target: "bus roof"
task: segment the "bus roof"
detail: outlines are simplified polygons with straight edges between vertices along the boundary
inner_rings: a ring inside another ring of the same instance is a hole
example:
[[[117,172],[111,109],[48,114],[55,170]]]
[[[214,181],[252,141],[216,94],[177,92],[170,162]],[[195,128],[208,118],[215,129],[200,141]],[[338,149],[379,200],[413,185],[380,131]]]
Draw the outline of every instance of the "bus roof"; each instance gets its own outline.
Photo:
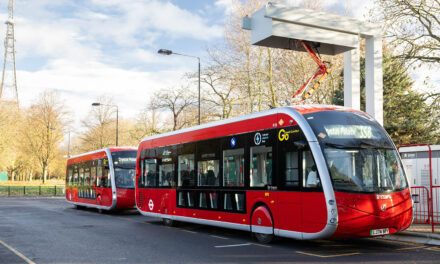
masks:
[[[92,151],[85,153],[80,154],[73,156],[71,156],[68,160],[68,161],[82,157],[84,157],[90,155],[97,154],[101,152],[105,152],[106,150],[107,149],[111,152],[123,151],[136,150],[137,150],[137,147],[127,146],[123,146],[119,147],[113,147],[101,149]]]
[[[304,114],[323,111],[341,111],[360,112],[360,111],[340,106],[322,105],[300,105],[302,106],[285,107],[281,107],[246,115],[204,124],[152,136],[143,139],[139,145],[139,149],[149,148],[201,140],[218,137],[238,134],[260,130],[297,124],[300,117]],[[277,114],[284,115],[277,118]]]

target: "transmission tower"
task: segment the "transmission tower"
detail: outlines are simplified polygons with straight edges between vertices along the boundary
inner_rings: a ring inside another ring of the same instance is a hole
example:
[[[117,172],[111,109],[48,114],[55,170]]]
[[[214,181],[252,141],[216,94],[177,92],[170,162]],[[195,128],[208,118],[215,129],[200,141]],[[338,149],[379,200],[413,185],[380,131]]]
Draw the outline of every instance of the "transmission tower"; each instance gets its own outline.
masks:
[[[16,78],[15,53],[14,23],[13,10],[14,12],[14,0],[9,0],[9,6],[8,4],[9,14],[8,18],[5,23],[7,26],[6,35],[4,44],[5,46],[3,67],[1,84],[0,85],[0,99],[3,101],[9,101],[18,104],[18,94]]]

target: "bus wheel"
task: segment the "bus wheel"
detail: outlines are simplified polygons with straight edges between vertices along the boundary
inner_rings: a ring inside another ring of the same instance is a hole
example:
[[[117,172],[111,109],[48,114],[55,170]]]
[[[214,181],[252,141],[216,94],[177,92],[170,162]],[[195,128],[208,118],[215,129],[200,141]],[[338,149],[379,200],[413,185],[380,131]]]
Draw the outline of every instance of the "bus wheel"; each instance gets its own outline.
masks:
[[[274,235],[272,234],[253,233],[258,242],[264,244],[268,244],[272,242],[274,238]]]
[[[104,212],[104,210],[100,208],[99,207],[98,212],[99,214],[103,214]]]
[[[75,205],[75,209],[79,210],[83,209],[83,207],[79,205]]]
[[[169,227],[173,227],[177,225],[177,222],[169,218],[163,218],[162,220],[164,225]]]
[[[273,231],[273,222],[272,217],[270,211],[268,207],[264,205],[259,205],[261,206],[256,207],[252,213],[251,220],[251,229],[252,233],[259,242],[265,244],[272,242],[274,238]]]

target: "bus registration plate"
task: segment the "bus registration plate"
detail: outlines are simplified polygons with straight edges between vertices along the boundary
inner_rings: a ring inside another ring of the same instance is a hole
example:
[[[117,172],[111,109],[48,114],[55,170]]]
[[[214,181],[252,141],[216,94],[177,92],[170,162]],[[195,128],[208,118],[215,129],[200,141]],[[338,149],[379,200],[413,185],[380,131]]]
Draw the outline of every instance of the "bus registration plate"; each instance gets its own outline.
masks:
[[[378,229],[370,230],[370,235],[372,236],[376,236],[389,234],[389,229],[387,228],[383,228],[385,229]]]

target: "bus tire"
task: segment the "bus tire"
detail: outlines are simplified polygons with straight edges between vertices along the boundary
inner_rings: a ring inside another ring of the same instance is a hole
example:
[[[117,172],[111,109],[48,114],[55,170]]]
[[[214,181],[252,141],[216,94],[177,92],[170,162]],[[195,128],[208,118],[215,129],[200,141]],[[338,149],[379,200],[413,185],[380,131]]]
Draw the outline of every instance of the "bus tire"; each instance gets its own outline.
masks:
[[[271,243],[274,239],[274,235],[272,234],[265,234],[257,233],[253,233],[258,242],[262,244],[267,244]]]
[[[83,207],[79,205],[75,205],[75,209],[80,210],[84,209],[83,208]]]
[[[253,235],[257,240],[258,242],[263,244],[267,244],[272,242],[274,238],[273,229],[273,219],[269,208],[266,205],[262,204],[255,207],[252,213],[251,218],[251,231]]]
[[[163,224],[166,226],[170,227],[174,227],[178,224],[177,223],[176,221],[169,218],[162,218]]]

